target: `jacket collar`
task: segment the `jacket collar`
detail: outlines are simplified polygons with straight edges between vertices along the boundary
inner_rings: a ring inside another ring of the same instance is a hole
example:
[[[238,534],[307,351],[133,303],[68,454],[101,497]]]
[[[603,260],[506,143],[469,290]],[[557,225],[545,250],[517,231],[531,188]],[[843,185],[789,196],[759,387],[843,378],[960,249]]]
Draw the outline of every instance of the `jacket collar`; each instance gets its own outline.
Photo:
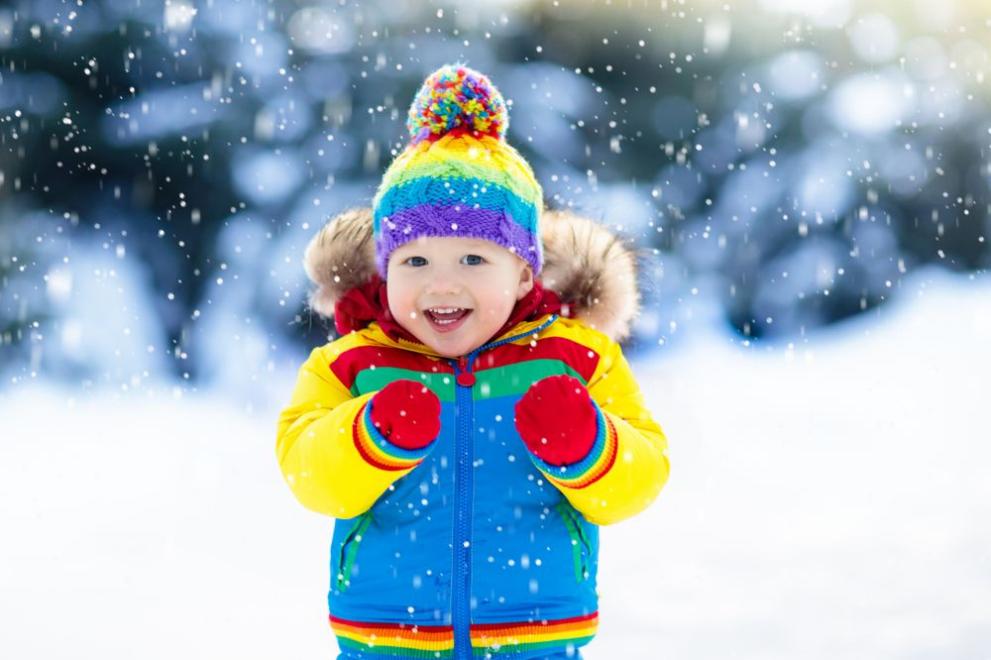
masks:
[[[348,291],[335,305],[334,315],[336,330],[341,335],[368,327],[368,334],[381,343],[433,356],[440,357],[434,350],[421,342],[398,323],[389,312],[386,282],[375,274],[369,281]],[[543,287],[536,279],[530,292],[517,302],[507,321],[482,347],[516,335],[524,335],[541,326],[550,314],[568,315],[568,308],[563,306],[556,293]]]
[[[545,314],[533,319],[518,323],[507,331],[492,337],[488,342],[473,350],[470,354],[477,354],[494,346],[512,339],[529,335],[545,326],[551,325],[561,314]],[[404,349],[440,359],[449,360],[457,359],[439,355],[431,348],[415,339],[411,341],[402,337],[394,338],[384,331],[377,321],[368,325],[364,332],[372,340],[384,345]]]

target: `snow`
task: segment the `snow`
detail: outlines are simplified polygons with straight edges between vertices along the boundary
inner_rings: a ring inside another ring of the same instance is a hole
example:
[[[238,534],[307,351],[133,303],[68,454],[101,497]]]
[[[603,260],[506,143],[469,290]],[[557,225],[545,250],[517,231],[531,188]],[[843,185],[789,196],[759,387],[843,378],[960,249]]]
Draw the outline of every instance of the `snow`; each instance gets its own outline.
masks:
[[[839,82],[834,93],[828,100],[830,116],[839,128],[868,136],[896,129],[913,110],[914,92],[910,77],[897,68],[893,66],[882,70],[855,74]]]
[[[693,333],[694,341],[664,362],[634,365],[671,443],[672,477],[656,504],[640,516],[603,531],[600,576],[602,624],[599,637],[589,646],[589,658],[657,658],[659,648],[669,658],[966,658],[991,648],[991,576],[986,548],[991,547],[991,484],[986,478],[991,450],[976,421],[986,401],[986,375],[991,367],[991,280],[974,284],[927,270],[906,281],[901,301],[884,308],[878,321],[864,315],[791,350],[748,351],[716,334]]]
[[[812,336],[796,345],[744,345],[713,321],[703,302],[669,349],[633,363],[651,408],[671,441],[672,479],[655,504],[640,516],[601,530],[601,634],[586,649],[587,660],[679,658],[965,658],[991,648],[991,574],[987,550],[991,543],[991,482],[985,479],[991,448],[976,426],[991,366],[991,281],[924,269],[904,279],[896,301]],[[281,658],[332,657],[334,642],[324,617],[331,521],[302,509],[282,482],[274,457],[275,420],[282,398],[248,405],[224,388],[195,393],[166,382],[146,382],[140,389],[83,391],[42,383],[7,388],[0,399],[0,621],[0,657]],[[276,370],[271,379],[288,396],[294,373]]]

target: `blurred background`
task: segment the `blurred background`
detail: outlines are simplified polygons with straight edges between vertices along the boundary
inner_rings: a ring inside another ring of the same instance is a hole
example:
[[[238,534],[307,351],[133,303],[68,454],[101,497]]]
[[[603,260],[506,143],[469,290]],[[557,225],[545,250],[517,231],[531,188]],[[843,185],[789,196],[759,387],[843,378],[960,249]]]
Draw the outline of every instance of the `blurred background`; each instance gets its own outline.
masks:
[[[105,657],[334,657],[324,613],[330,522],[300,508],[282,483],[274,458],[274,423],[307,350],[333,336],[333,326],[308,311],[302,251],[315,230],[345,208],[369,205],[384,169],[405,144],[405,112],[423,78],[443,63],[462,62],[487,74],[510,103],[508,139],[532,163],[550,208],[569,208],[602,222],[638,246],[644,309],[626,350],[671,444],[672,480],[655,505],[640,517],[603,531],[602,628],[586,658],[974,658],[991,650],[991,489],[979,475],[991,454],[979,425],[991,362],[991,249],[991,6],[983,0],[742,0],[495,0],[489,3],[319,0],[13,0],[0,6],[0,517],[6,538],[0,557],[0,656],[37,658],[100,652]]]

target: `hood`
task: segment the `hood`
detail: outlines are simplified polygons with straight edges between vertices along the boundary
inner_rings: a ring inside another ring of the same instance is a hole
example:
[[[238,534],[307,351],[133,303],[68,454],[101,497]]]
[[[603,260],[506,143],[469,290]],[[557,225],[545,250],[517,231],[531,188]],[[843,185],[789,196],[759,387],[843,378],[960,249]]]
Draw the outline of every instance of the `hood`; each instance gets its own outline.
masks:
[[[560,300],[565,316],[576,318],[617,341],[627,338],[640,310],[640,297],[637,285],[637,261],[635,251],[621,239],[599,223],[564,210],[545,210],[541,217],[541,235],[544,252],[543,270],[537,278],[543,288],[554,292]],[[372,228],[372,211],[369,207],[348,210],[331,219],[311,240],[304,253],[304,267],[309,279],[317,286],[309,295],[309,306],[321,316],[331,319],[336,303],[351,289],[367,285],[377,276]]]

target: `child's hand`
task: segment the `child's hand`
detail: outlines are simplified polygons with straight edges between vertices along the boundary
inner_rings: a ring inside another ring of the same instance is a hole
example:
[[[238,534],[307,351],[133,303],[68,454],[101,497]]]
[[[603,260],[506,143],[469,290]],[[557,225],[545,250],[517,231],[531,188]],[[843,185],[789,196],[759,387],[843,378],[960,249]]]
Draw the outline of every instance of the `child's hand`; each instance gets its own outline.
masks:
[[[376,429],[392,443],[405,449],[420,449],[430,444],[439,435],[441,405],[437,396],[423,384],[410,380],[397,380],[388,384],[373,396],[370,401],[370,417]]]
[[[566,375],[556,375],[539,380],[533,384],[515,406],[515,424],[520,435],[531,452],[547,463],[554,465],[572,464],[585,458],[593,446],[597,429],[597,412],[585,386],[576,378]]]

